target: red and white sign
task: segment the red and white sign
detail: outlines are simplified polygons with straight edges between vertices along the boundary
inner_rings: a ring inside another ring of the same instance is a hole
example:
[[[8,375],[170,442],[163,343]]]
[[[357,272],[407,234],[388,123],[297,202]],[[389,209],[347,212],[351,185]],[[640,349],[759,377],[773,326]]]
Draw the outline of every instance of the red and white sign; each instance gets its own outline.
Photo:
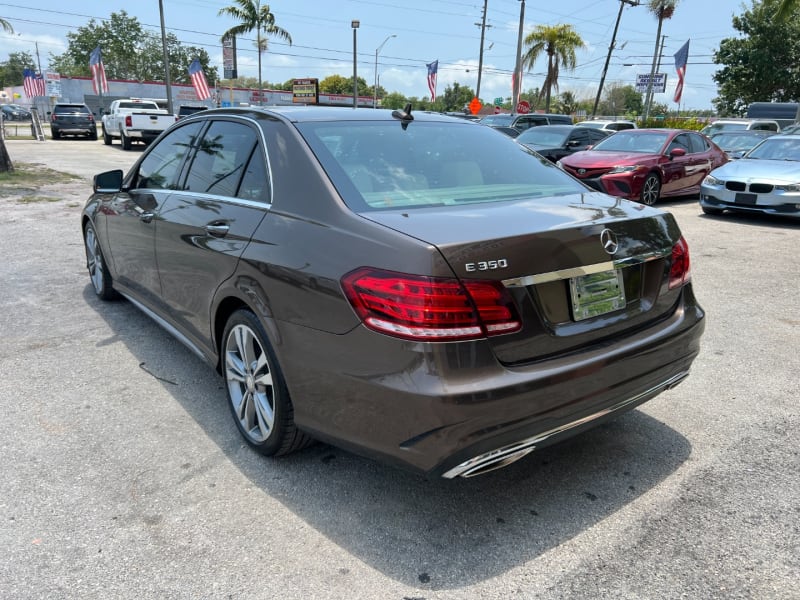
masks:
[[[530,112],[530,105],[528,101],[522,100],[523,101],[519,101],[516,108],[516,112],[520,114],[526,114]]]

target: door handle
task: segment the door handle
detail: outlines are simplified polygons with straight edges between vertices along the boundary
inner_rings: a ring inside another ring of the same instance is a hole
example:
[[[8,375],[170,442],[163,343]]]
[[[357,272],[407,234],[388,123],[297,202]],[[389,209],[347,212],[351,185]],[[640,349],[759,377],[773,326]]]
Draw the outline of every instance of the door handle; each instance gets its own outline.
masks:
[[[211,223],[204,226],[204,230],[210,235],[214,237],[225,237],[229,232],[229,225],[225,223]]]

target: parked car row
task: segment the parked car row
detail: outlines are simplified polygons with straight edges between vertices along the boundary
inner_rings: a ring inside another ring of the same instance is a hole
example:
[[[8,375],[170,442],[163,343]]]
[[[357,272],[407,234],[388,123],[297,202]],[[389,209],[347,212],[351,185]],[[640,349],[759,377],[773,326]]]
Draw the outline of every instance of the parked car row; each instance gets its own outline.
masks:
[[[2,104],[0,107],[0,112],[2,113],[2,117],[6,120],[15,121],[29,121],[32,117],[30,110],[16,104]]]

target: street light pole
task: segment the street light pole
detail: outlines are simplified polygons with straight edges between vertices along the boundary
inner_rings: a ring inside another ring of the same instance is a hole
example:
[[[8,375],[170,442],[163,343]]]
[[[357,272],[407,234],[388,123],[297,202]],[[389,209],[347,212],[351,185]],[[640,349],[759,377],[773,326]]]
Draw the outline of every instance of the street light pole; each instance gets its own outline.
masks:
[[[374,89],[373,108],[377,110],[377,98],[378,76],[378,55],[380,51],[383,47],[389,40],[389,39],[397,37],[395,33],[387,37],[378,47],[375,52],[375,60],[374,83]]]
[[[353,88],[354,92],[353,97],[353,109],[357,108],[358,102],[358,93],[357,70],[357,30],[361,24],[359,20],[351,20],[351,26],[353,30]]]

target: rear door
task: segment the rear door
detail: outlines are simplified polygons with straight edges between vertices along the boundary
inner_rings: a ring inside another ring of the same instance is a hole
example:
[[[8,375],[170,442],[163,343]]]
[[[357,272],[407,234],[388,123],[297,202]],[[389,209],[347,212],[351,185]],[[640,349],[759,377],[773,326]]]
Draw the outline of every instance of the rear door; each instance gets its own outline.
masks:
[[[183,332],[197,343],[208,345],[211,339],[210,308],[215,292],[222,282],[232,275],[244,250],[258,225],[270,208],[270,184],[263,140],[258,127],[244,120],[220,118],[211,122],[188,165],[180,189],[171,195],[164,206],[160,208],[155,247],[163,300],[172,318]]]

